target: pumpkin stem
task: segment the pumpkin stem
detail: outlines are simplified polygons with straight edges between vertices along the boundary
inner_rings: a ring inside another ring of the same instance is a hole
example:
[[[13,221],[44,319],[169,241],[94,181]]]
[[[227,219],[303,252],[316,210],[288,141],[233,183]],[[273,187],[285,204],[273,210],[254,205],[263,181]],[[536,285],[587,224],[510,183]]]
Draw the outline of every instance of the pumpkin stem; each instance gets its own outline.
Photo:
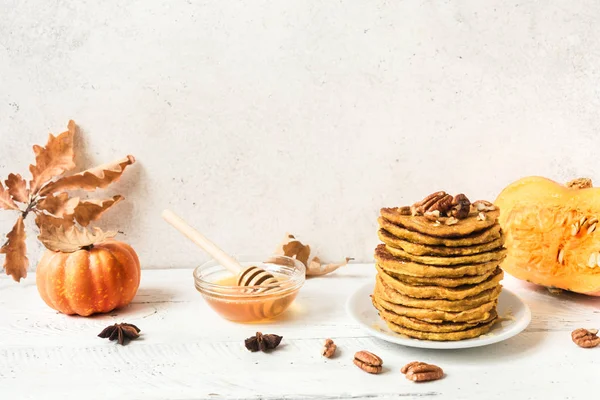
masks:
[[[82,250],[89,251],[93,249],[94,247],[94,245],[92,244],[89,245],[81,247]]]
[[[577,178],[566,183],[566,186],[570,188],[580,189],[591,188],[593,187],[592,180],[589,178]]]

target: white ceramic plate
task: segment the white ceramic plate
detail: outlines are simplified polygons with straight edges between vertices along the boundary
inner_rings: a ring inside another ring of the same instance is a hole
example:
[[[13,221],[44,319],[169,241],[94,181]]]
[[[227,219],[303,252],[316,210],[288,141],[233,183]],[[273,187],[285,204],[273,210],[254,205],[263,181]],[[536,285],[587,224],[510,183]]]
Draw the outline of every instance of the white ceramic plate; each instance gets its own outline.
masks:
[[[414,339],[391,331],[379,316],[377,311],[372,304],[370,296],[373,292],[374,284],[370,283],[361,287],[349,297],[346,306],[348,314],[364,329],[372,335],[386,341],[412,347],[436,349],[454,349],[484,346],[502,341],[517,335],[527,327],[531,320],[531,313],[527,305],[517,296],[504,287],[499,297],[497,311],[501,321],[496,323],[490,332],[477,338],[455,341],[446,341],[442,342]]]

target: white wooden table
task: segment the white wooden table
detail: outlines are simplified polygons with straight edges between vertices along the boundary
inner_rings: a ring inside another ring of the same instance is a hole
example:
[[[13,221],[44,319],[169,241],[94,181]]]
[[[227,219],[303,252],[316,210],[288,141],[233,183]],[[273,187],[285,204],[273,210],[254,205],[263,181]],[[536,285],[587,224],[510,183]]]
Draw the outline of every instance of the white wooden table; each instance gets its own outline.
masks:
[[[88,318],[64,316],[49,309],[38,296],[33,273],[21,285],[4,278],[0,280],[0,399],[240,399],[329,399],[346,398],[359,399],[434,398],[487,400],[496,399],[568,399],[596,397],[600,386],[600,349],[580,349],[571,342],[570,331],[580,327],[600,327],[600,300],[571,294],[555,295],[507,277],[503,283],[522,297],[532,309],[533,321],[525,332],[505,342],[476,349],[442,351],[405,348],[369,337],[345,315],[345,301],[351,292],[374,277],[373,265],[350,265],[329,276],[307,281],[293,307],[283,318],[270,324],[244,325],[224,321],[211,311],[193,286],[192,270],[144,270],[138,296],[130,307],[112,314]],[[398,370],[406,363],[415,360],[436,363],[448,374],[443,380],[420,384],[407,381]],[[129,322],[141,327],[143,336],[125,347],[95,336],[106,326],[116,322]],[[282,345],[272,354],[247,352],[242,341],[257,331],[283,335]],[[352,364],[353,353],[364,348],[382,356],[386,368],[381,375],[369,375]],[[326,337],[332,337],[338,345],[339,357],[328,360],[319,355]]]

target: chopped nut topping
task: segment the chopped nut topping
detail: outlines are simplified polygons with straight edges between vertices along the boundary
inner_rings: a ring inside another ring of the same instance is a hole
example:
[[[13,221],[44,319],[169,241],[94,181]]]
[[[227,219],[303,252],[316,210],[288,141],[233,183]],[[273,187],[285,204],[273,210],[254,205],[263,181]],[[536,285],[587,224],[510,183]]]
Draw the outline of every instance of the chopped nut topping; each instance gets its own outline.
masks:
[[[474,201],[473,205],[475,209],[479,212],[495,211],[498,208],[490,202],[485,200],[479,200],[475,202]]]
[[[464,194],[459,194],[454,197],[443,191],[439,191],[428,196],[421,201],[414,204],[411,208],[411,212],[413,216],[424,215],[430,219],[442,217],[454,217],[457,219],[463,219],[469,216],[471,202]]]
[[[449,226],[457,224],[459,222],[457,218],[453,217],[449,217],[445,222],[446,223],[444,224]]]

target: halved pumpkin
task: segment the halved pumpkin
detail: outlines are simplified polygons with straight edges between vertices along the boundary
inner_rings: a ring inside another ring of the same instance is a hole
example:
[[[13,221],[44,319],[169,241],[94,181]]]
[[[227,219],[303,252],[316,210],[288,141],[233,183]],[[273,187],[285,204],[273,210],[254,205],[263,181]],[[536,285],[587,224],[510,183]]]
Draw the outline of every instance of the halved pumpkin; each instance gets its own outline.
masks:
[[[600,188],[594,188],[589,180],[579,179],[564,185],[542,177],[527,177],[512,183],[501,192],[495,202],[500,209],[500,223],[505,233],[508,255],[501,265],[505,271],[518,278],[551,288],[557,288],[600,297],[600,226],[597,226],[600,215]]]

